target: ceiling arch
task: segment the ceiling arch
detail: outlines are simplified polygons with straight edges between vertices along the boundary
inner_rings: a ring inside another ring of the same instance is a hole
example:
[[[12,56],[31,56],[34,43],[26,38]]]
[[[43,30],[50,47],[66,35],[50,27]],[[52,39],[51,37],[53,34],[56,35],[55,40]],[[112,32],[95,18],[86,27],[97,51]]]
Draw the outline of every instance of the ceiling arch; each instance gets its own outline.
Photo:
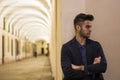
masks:
[[[42,22],[46,23],[47,25],[50,25],[49,22],[44,16],[41,15],[41,16],[38,15],[39,13],[38,14],[35,14],[35,12],[33,14],[30,14],[28,13],[28,14],[21,15],[21,17],[24,17],[25,19],[26,15],[29,16],[30,15],[33,15],[29,17],[35,17],[35,18],[40,18],[42,20]],[[12,30],[12,26],[11,25],[12,23],[15,23],[16,21],[19,21],[19,19],[17,15],[14,19],[12,19],[11,21],[9,20],[9,23],[7,21],[8,21],[8,20],[6,21],[8,23],[7,27],[10,28]],[[31,18],[31,20],[34,18]],[[20,13],[19,13],[20,14]],[[14,15],[14,14],[13,15]],[[24,16],[25,16],[25,17]]]
[[[36,21],[37,22],[34,22],[30,21],[32,22],[23,23],[20,28],[19,27],[16,31],[15,29],[16,33],[14,33],[18,35],[16,36],[19,36],[21,31],[23,30],[23,32],[25,28],[33,27],[37,25],[37,27],[38,25],[40,29],[41,27],[48,32],[49,32],[49,29],[46,29],[46,26],[45,28],[43,24]],[[33,25],[33,23],[34,23],[34,24]]]
[[[30,29],[27,32],[25,32],[23,36],[30,37],[31,36],[32,37],[31,35],[38,35],[38,36],[42,36],[43,38],[44,36],[49,36],[48,34],[45,34],[45,32],[44,31],[42,31],[39,28],[36,27],[36,28],[33,29]],[[34,32],[34,30],[38,29],[37,30],[40,30],[39,32],[36,32],[35,34],[32,34]],[[40,33],[44,33],[44,34],[40,34]],[[34,36],[33,37],[34,37]]]
[[[41,37],[41,39],[44,38],[46,41],[49,42],[49,38],[48,37],[50,36],[42,30],[40,28],[37,28],[37,27],[33,29],[29,29],[29,30],[27,30],[26,32],[24,32],[24,35],[20,35],[21,38],[24,38],[26,36],[27,39],[32,40],[33,38],[36,38],[36,41],[38,38],[37,37],[39,37],[40,38]],[[34,31],[39,30],[37,32]],[[33,35],[32,33],[34,33]],[[41,34],[42,32],[43,34]],[[47,38],[46,36],[48,36]],[[35,39],[33,40],[34,41]],[[31,38],[32,38],[32,39]]]
[[[20,30],[22,30],[25,26],[24,25],[28,26],[33,24],[37,24],[36,23],[43,25],[39,28],[43,28],[47,31],[51,28],[47,26],[49,25],[44,24],[41,19],[37,19],[37,17],[35,20],[35,18],[31,20],[32,19],[27,18],[25,19],[21,19],[18,23],[17,21],[14,25],[14,23],[10,26],[14,27],[14,32],[19,29]],[[24,21],[28,20],[27,21],[27,22]],[[33,25],[33,27],[34,27],[34,26]]]
[[[36,41],[42,39],[43,41],[43,39],[47,42],[49,42],[49,40],[47,39],[48,38],[43,35],[39,36],[38,33],[36,35],[32,34],[28,34],[27,36],[29,37],[26,39],[30,40],[34,40],[31,42]]]
[[[22,10],[16,11],[14,13],[12,13],[12,15],[20,14],[19,15],[24,16],[24,14],[34,13],[34,15],[39,15],[39,17],[41,17],[44,18],[46,22],[47,21],[48,24],[50,23],[50,19],[48,19],[47,17],[45,17],[46,16],[40,13],[39,13],[39,11],[36,11],[36,10],[32,10],[33,12],[31,12],[31,9],[21,9]],[[7,17],[7,18],[11,18],[11,14],[10,17]],[[7,30],[9,29],[6,26]],[[23,13],[21,13],[22,11]],[[7,22],[7,19],[6,19]],[[14,21],[14,18],[13,21]],[[19,21],[19,19],[18,20]],[[25,13],[24,12],[25,12]],[[13,17],[14,17],[14,16]],[[31,16],[32,17],[32,16]],[[31,19],[32,19],[32,18]]]
[[[33,25],[43,25],[39,28],[42,28],[46,30],[47,31],[50,29],[46,27],[46,25],[37,21],[27,21],[29,22],[25,22],[18,26],[18,28],[16,25],[17,29],[16,28],[17,32],[20,31],[22,31],[23,28],[25,28],[25,26],[29,28],[29,26],[31,26],[32,25],[34,27]]]
[[[24,30],[21,30],[18,31],[18,35],[24,35],[24,32],[26,31],[23,31],[26,30],[28,31],[28,27],[30,29],[31,28],[32,29],[36,27],[37,26],[41,31],[45,31],[45,33],[50,34],[49,31],[43,28],[40,27],[44,25],[40,24],[36,24],[38,23],[29,25],[27,24],[23,26],[25,27],[21,28]],[[27,25],[28,25],[28,26],[27,27]],[[34,27],[33,28],[33,26],[34,26]],[[35,32],[36,32],[36,31],[35,30]]]
[[[12,12],[17,9],[20,8],[33,8],[37,10],[42,12],[44,14],[49,17],[48,14],[49,16],[49,11],[45,8],[43,4],[41,4],[41,1],[35,0],[30,0],[32,1],[28,0],[20,0],[22,1],[14,0],[4,0],[6,1],[2,1],[7,3],[2,5],[2,3],[0,4],[3,6],[2,11],[0,7],[1,12],[0,10],[1,13],[0,14],[2,16],[3,15],[7,15],[5,14],[11,11]],[[34,4],[33,5],[33,3],[34,3]]]
[[[42,39],[43,38],[49,40],[51,32],[50,33],[51,29],[51,17],[52,7],[51,0],[2,0],[1,2],[0,0],[0,5],[2,5],[2,7],[0,7],[0,21],[3,22],[4,20],[2,19],[5,19],[5,22],[6,31],[11,30],[8,32],[13,32],[17,35],[15,36],[21,35],[18,37],[23,37],[21,38],[27,37],[28,39],[33,41],[33,42],[38,39]],[[30,38],[33,37],[34,37],[34,39]]]
[[[32,17],[40,19],[40,23],[41,21],[45,24],[47,25],[45,26],[49,25],[46,20],[42,17],[38,15],[34,14],[23,14],[25,15],[16,14],[16,15],[12,17],[12,15],[10,19],[9,17],[6,21],[6,27],[8,27],[8,30],[10,30],[10,26],[11,28],[10,24],[11,26],[13,22],[13,25],[15,23],[19,20],[23,18],[29,17],[33,18]],[[11,31],[9,31],[9,32],[10,32]]]

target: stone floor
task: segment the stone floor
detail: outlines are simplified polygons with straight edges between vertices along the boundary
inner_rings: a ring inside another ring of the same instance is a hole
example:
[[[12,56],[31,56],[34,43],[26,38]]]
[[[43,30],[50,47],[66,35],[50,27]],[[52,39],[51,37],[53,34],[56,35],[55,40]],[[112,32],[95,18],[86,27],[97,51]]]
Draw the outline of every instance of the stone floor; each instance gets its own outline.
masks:
[[[51,69],[48,57],[44,56],[40,56],[36,58],[32,57],[34,58],[25,59],[21,61],[18,61],[13,63],[5,64],[0,66],[0,80],[53,80],[51,74]]]

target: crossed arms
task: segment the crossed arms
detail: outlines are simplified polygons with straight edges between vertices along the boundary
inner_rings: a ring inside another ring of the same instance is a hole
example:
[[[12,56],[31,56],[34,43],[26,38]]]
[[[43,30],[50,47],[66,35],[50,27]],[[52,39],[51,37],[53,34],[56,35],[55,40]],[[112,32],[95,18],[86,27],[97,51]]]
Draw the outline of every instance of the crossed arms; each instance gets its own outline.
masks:
[[[76,70],[84,71],[85,70],[85,66],[83,65],[78,66],[78,65],[71,64],[72,68]],[[94,64],[99,64],[101,61],[101,56],[97,57],[94,59],[93,65]]]
[[[81,78],[87,75],[89,75],[85,73],[86,67],[86,66],[82,65],[78,65],[72,64],[70,57],[72,55],[68,54],[70,53],[70,50],[68,46],[63,46],[62,48],[61,63],[63,72],[66,77],[70,79]],[[98,73],[102,73],[106,71],[107,65],[104,54],[103,55],[103,51],[100,45],[99,47],[99,52],[100,56],[95,58],[93,64],[87,65],[87,68],[88,72],[92,74]]]

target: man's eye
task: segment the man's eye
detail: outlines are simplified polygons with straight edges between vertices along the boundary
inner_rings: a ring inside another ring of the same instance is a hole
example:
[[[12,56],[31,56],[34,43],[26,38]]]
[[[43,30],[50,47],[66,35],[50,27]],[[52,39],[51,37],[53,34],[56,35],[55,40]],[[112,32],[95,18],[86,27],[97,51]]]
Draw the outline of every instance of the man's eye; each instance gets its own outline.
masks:
[[[87,25],[86,28],[91,28],[91,26]]]

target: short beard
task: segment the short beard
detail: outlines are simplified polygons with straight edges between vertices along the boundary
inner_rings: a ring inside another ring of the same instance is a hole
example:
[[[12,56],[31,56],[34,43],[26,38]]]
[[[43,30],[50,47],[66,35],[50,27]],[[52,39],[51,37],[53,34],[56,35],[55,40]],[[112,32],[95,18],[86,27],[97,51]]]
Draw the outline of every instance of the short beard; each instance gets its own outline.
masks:
[[[80,37],[82,37],[87,39],[91,36],[85,36],[82,30],[81,29],[79,33]]]

